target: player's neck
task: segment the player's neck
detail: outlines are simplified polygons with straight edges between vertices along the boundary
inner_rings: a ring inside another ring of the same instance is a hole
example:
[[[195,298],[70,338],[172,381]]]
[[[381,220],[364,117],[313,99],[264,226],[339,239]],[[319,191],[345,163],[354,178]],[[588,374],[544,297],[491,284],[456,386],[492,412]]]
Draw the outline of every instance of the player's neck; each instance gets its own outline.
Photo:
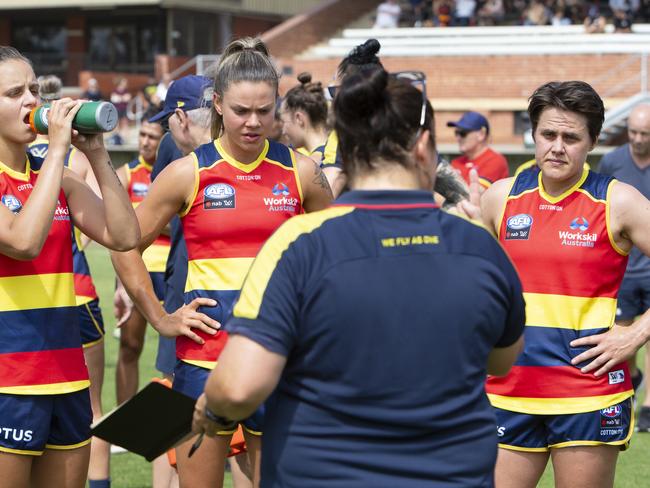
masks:
[[[400,166],[393,166],[377,170],[371,171],[358,175],[350,181],[350,188],[354,190],[419,190],[423,189],[421,180],[416,172]]]
[[[26,157],[26,146],[23,144],[19,144],[3,140],[0,139],[0,161],[9,168],[17,172],[22,173],[25,171]]]

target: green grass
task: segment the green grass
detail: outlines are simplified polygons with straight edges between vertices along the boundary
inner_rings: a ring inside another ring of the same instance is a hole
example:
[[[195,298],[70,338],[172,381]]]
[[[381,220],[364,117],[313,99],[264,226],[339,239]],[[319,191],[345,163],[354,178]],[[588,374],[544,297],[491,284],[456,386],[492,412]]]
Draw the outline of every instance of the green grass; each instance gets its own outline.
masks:
[[[107,253],[104,249],[96,245],[91,245],[86,252],[100,299],[107,331],[105,342],[106,354],[106,367],[103,394],[103,404],[105,413],[115,407],[115,368],[119,341],[112,336],[115,321],[112,308],[114,280],[114,272]],[[650,465],[647,461],[647,454],[650,450],[650,433],[634,435],[630,449],[619,456],[615,487],[620,488],[634,488],[650,485]],[[142,457],[129,453],[112,455],[111,464],[111,475],[114,487],[125,488],[142,488],[151,486],[151,467]],[[144,350],[140,362],[140,388],[155,376],[159,376],[155,369],[155,360],[157,344],[157,333],[148,326]],[[539,488],[552,488],[554,483],[550,464],[539,484]],[[637,363],[643,365],[643,350],[639,352]],[[223,486],[230,488],[231,484],[229,473]]]
[[[93,278],[100,300],[106,329],[105,344],[105,375],[102,395],[103,411],[108,412],[116,406],[115,373],[119,342],[113,335],[115,320],[113,313],[113,295],[115,276],[107,251],[98,245],[91,245],[86,251]],[[151,465],[144,458],[131,453],[112,454],[111,461],[111,472],[112,486],[119,488],[140,488],[151,487]],[[145,345],[139,364],[140,389],[154,377],[161,376],[155,369],[155,364],[158,336],[154,329],[148,325],[146,334]],[[231,488],[231,483],[229,473],[227,473],[224,487]]]

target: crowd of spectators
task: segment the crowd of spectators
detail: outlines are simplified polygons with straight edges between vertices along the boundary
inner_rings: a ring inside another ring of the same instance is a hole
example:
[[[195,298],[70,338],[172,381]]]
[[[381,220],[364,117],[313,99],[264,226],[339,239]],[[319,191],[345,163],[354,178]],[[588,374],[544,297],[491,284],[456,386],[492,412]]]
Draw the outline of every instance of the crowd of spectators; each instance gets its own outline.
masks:
[[[378,7],[376,27],[414,26],[419,27],[518,25],[552,25],[557,26],[577,24],[584,24],[589,32],[601,32],[608,21],[613,23],[617,32],[631,32],[632,22],[650,22],[650,0],[608,0],[594,1],[566,0],[400,0],[387,0]],[[391,12],[387,23],[387,12]]]

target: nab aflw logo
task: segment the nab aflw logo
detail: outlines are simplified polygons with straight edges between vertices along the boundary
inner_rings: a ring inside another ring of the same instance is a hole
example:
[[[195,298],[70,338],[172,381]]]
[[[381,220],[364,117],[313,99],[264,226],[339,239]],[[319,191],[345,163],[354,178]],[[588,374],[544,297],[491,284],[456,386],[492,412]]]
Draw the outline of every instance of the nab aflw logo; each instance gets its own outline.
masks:
[[[236,193],[234,188],[228,184],[220,183],[207,186],[204,190],[204,209],[214,209],[235,208],[235,201]]]

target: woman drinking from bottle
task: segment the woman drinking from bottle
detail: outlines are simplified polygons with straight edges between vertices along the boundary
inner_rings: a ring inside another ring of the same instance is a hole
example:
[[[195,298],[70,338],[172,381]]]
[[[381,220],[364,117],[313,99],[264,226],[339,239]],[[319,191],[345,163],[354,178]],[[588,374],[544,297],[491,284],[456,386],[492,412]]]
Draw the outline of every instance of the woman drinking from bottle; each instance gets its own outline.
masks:
[[[139,231],[131,205],[114,172],[101,135],[81,135],[70,126],[82,102],[64,99],[53,102],[49,114],[49,150],[44,158],[26,154],[27,146],[36,137],[29,125],[29,115],[38,102],[38,85],[30,62],[14,48],[1,46],[0,51],[0,151],[0,343],[0,409],[3,413],[3,428],[0,437],[0,486],[49,486],[84,487],[90,450],[90,426],[92,415],[90,406],[88,372],[84,361],[75,302],[71,235],[73,224],[92,239],[111,249],[128,250],[138,243]],[[102,200],[73,172],[63,166],[71,141],[88,158],[102,195]]]

